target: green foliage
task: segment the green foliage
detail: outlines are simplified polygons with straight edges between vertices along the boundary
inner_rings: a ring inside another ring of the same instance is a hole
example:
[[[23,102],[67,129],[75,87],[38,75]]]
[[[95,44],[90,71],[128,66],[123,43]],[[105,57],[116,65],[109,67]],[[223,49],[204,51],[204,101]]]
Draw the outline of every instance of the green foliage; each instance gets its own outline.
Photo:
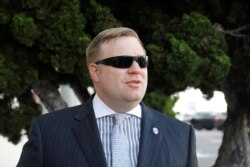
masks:
[[[166,61],[168,65],[169,71],[170,71],[178,75],[169,75],[170,78],[166,78],[167,80],[169,79],[176,87],[180,87],[181,88],[186,87],[186,83],[190,83],[190,85],[196,85],[200,84],[195,82],[197,82],[193,77],[194,74],[198,69],[200,65],[200,59],[193,50],[189,47],[185,41],[176,39],[175,37],[171,37],[169,40],[172,51],[171,55],[167,56],[166,57]]]
[[[0,17],[3,18],[0,22],[1,35],[0,40],[0,93],[2,97],[0,99],[0,120],[1,124],[0,133],[9,138],[13,143],[17,143],[20,138],[22,129],[27,129],[32,118],[40,114],[39,108],[35,105],[30,92],[33,84],[40,80],[48,80],[57,84],[63,83],[76,82],[78,76],[80,78],[84,77],[73,73],[76,69],[83,71],[83,67],[80,61],[84,61],[84,52],[88,42],[90,41],[88,34],[84,32],[86,21],[80,10],[80,2],[76,0],[46,1],[39,1],[23,0],[14,2],[6,1],[0,8]],[[16,99],[19,104],[17,107],[13,108],[13,99]],[[86,86],[87,81],[83,80],[79,85]],[[73,74],[70,76],[65,74]],[[65,79],[64,75],[68,76]]]
[[[180,18],[176,18],[170,21],[169,25],[160,24],[154,29],[152,37],[154,40],[146,46],[147,49],[152,58],[151,73],[154,77],[150,82],[150,86],[154,89],[160,87],[166,94],[171,95],[172,93],[186,89],[188,85],[194,87],[199,88],[210,97],[214,88],[218,88],[221,82],[229,72],[230,64],[230,60],[224,50],[226,47],[224,36],[214,28],[208,18],[198,13],[193,12],[189,15],[185,14]]]
[[[37,71],[28,67],[23,67],[19,66],[12,61],[7,61],[4,56],[4,55],[0,53],[0,92],[4,94],[4,96],[8,97],[18,96],[25,92],[28,87],[38,79],[38,76]]]
[[[3,24],[7,24],[9,22],[10,18],[10,16],[6,10],[7,9],[5,9],[0,6],[0,25]]]
[[[20,140],[21,136],[21,132],[25,130],[27,131],[29,127],[30,123],[30,119],[40,114],[39,112],[30,106],[20,106],[16,108],[12,109],[8,109],[4,107],[6,104],[2,104],[5,102],[9,105],[11,106],[13,103],[13,98],[12,100],[12,104],[5,99],[0,101],[1,106],[0,109],[0,129],[1,135],[8,137],[9,141],[14,142],[12,143],[17,144]]]
[[[103,29],[122,25],[113,15],[108,7],[104,7],[94,0],[86,0],[86,3],[78,0],[63,0],[45,1],[39,0],[37,1],[31,0],[11,1],[5,0],[0,2],[0,83],[0,133],[8,138],[14,143],[18,142],[21,135],[22,129],[28,129],[31,119],[40,114],[40,110],[34,102],[30,91],[34,84],[41,81],[45,81],[50,82],[57,87],[61,84],[67,83],[74,86],[83,99],[89,96],[86,92],[87,87],[91,84],[86,65],[85,54],[85,50],[92,36]],[[13,100],[16,99],[19,105],[13,108]]]
[[[83,13],[87,18],[89,21],[89,23],[92,28],[92,29],[94,36],[104,29],[116,27],[122,26],[122,23],[114,17],[109,8],[104,6],[103,6],[95,0],[90,0],[84,4],[83,8],[87,9]]]
[[[234,1],[232,4],[232,7],[227,17],[228,22],[232,24],[238,23],[240,22],[244,22],[249,19],[247,18],[249,17],[247,12],[246,11],[250,10],[248,9],[249,7],[247,3],[247,5],[241,2]]]
[[[84,53],[86,47],[90,40],[87,34],[83,32],[86,21],[82,14],[80,12],[80,5],[78,1],[74,0],[75,1],[65,1],[65,4],[62,4],[58,10],[54,12],[51,12],[43,26],[44,26],[42,31],[43,35],[40,40],[41,44],[41,51],[39,54],[39,59],[45,63],[50,63],[55,70],[60,72],[69,73],[73,73],[75,66],[80,58]]]
[[[27,46],[32,46],[34,42],[39,36],[40,33],[32,17],[27,16],[23,13],[19,13],[21,14],[16,14],[13,18],[12,24],[11,27],[13,34],[13,36],[21,43],[19,44],[23,44]]]
[[[147,93],[144,99],[144,102],[151,107],[160,111],[172,117],[175,117],[176,114],[178,114],[173,111],[173,108],[178,99],[178,97],[176,96],[167,96],[161,92],[157,91],[153,92]]]

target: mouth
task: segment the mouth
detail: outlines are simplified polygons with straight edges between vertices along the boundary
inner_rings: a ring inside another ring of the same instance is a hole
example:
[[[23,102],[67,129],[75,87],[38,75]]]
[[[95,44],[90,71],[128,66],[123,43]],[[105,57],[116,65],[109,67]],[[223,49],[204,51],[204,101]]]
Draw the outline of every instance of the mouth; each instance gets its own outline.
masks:
[[[128,81],[127,84],[129,87],[139,87],[141,85],[141,81],[139,80],[130,80],[132,81]]]

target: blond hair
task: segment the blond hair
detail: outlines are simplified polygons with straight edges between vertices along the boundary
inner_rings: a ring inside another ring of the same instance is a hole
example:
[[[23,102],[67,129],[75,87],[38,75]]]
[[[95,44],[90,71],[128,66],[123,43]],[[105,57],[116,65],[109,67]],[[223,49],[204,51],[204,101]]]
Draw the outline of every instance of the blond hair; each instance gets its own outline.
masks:
[[[94,62],[97,58],[101,49],[101,45],[104,43],[117,38],[126,36],[129,37],[133,37],[137,38],[143,48],[144,48],[142,43],[137,33],[132,29],[125,27],[117,27],[119,28],[115,28],[107,29],[101,32],[93,39],[89,45],[86,50],[86,55],[87,65]]]

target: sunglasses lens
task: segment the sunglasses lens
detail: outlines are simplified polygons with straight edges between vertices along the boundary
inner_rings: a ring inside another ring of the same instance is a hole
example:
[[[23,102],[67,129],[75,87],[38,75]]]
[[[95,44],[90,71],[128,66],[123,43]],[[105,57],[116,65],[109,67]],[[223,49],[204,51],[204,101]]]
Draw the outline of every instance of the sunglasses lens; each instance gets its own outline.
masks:
[[[128,68],[132,65],[133,61],[133,58],[131,57],[119,56],[118,58],[117,56],[115,63],[113,65],[114,67],[121,68]]]
[[[142,57],[138,57],[137,59],[138,65],[139,63],[140,68],[146,68],[148,64],[148,61],[146,56],[140,56]]]
[[[111,66],[117,68],[128,68],[132,65],[133,61],[135,61],[139,64],[140,68],[146,68],[148,64],[148,61],[147,56],[140,56],[136,57],[132,56],[116,56],[118,57],[113,57],[98,61],[98,62],[95,63],[98,64],[103,64]]]

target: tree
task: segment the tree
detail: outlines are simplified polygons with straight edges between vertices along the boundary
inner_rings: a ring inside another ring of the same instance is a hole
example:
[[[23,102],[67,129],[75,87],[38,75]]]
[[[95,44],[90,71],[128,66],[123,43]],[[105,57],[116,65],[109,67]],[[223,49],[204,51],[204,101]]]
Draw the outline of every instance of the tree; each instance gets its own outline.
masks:
[[[15,1],[13,0],[0,1],[0,49],[0,129],[0,133],[8,138],[11,142],[15,143],[19,142],[23,129],[28,129],[32,118],[41,114],[39,107],[34,101],[31,92],[39,97],[50,112],[68,106],[59,94],[58,89],[60,84],[68,83],[74,89],[80,100],[84,101],[88,97],[87,88],[91,84],[85,64],[85,49],[95,31],[120,24],[112,15],[107,8],[104,8],[93,0],[85,3],[81,3],[77,0],[36,1],[30,0]],[[108,25],[111,19],[113,25]],[[18,104],[13,106],[15,100]],[[103,20],[105,17],[110,19]]]
[[[8,137],[12,142],[17,143],[20,137],[20,133],[23,128],[28,129],[31,118],[40,114],[37,106],[31,98],[30,90],[36,93],[47,106],[53,110],[65,104],[55,106],[46,92],[54,92],[55,99],[60,99],[57,89],[60,84],[69,83],[83,102],[88,96],[86,89],[91,84],[85,64],[84,51],[90,39],[100,31],[106,28],[123,25],[135,29],[141,37],[150,58],[149,69],[149,85],[145,101],[161,110],[170,111],[169,107],[176,101],[170,98],[173,93],[183,90],[190,86],[201,89],[208,98],[213,97],[213,90],[220,90],[224,92],[228,106],[228,118],[225,125],[223,142],[215,166],[221,167],[240,166],[250,166],[250,161],[248,156],[250,152],[249,133],[249,81],[248,68],[249,56],[249,6],[245,0],[233,1],[211,0],[199,2],[195,1],[165,1],[161,0],[151,1],[133,0],[122,1],[72,0],[40,1],[24,0],[20,2],[5,0],[0,2],[0,89],[0,133]],[[19,102],[19,107],[12,106],[15,100]],[[157,94],[160,101],[154,101]],[[161,106],[166,103],[166,108]]]
[[[199,5],[199,10],[207,15],[215,23],[215,26],[218,30],[226,35],[226,41],[228,45],[228,50],[227,54],[231,60],[231,67],[229,73],[221,84],[221,89],[224,93],[228,106],[227,110],[228,114],[228,117],[225,124],[223,140],[221,147],[219,151],[219,155],[214,166],[217,167],[231,167],[235,166],[244,167],[250,166],[250,160],[249,156],[250,152],[249,123],[250,119],[249,115],[250,111],[249,98],[249,69],[250,71],[249,62],[249,42],[250,38],[249,31],[250,27],[249,26],[250,19],[248,2],[243,0],[239,1],[211,1],[207,1],[207,4]],[[193,8],[198,4],[189,4]]]

